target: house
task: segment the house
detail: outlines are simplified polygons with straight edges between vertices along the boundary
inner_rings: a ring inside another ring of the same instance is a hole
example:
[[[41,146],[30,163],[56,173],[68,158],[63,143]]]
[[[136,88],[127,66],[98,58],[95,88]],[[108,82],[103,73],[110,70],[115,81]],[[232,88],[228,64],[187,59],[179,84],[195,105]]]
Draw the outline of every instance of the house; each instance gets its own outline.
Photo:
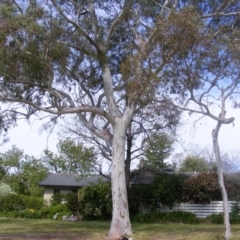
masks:
[[[110,182],[110,179],[106,177],[99,175],[93,175],[80,178],[80,175],[76,174],[60,173],[51,173],[44,179],[40,182],[39,182],[38,186],[44,187],[44,200],[48,203],[49,203],[53,195],[57,193],[62,193],[77,192],[77,190],[83,187],[98,183],[100,181],[106,182]]]
[[[62,193],[77,192],[77,190],[83,187],[92,185],[96,184],[100,181],[106,182],[110,182],[110,177],[106,176],[98,175],[93,175],[81,178],[81,176],[77,174],[57,173],[52,173],[38,184],[38,186],[44,187],[44,201],[49,202],[54,194],[58,193]],[[151,166],[143,166],[142,168],[132,171],[130,175],[130,186],[142,184],[148,184],[152,183],[155,177],[159,176],[165,172],[170,172],[165,170],[163,171]]]
[[[130,177],[130,186],[132,186],[142,184],[151,184],[153,181],[155,177],[160,176],[167,171],[163,170],[163,171],[155,167],[146,165],[138,169],[131,172]]]

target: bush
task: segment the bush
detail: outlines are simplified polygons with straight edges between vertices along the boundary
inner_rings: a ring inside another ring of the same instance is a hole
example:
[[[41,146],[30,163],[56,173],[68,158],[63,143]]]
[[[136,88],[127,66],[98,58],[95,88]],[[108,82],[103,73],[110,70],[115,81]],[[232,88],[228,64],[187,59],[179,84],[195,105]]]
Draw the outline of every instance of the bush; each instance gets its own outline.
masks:
[[[79,214],[81,207],[80,208],[81,205],[79,201],[78,200],[78,194],[73,192],[74,193],[69,193],[65,195],[66,205],[69,210],[74,214],[77,214],[79,217]]]
[[[232,217],[238,217],[240,209],[239,210],[238,202],[234,203],[236,204],[233,204],[230,215]]]
[[[173,222],[189,224],[196,224],[200,223],[200,221],[196,216],[194,213],[182,211],[174,211],[166,213],[166,220],[169,222]]]
[[[40,210],[44,205],[44,203],[43,198],[33,197],[25,195],[9,194],[2,199],[2,211],[6,211],[19,210],[29,209]]]
[[[83,188],[79,190],[79,196],[78,200],[80,204],[81,207],[79,208],[80,214],[84,217],[82,218],[86,220],[90,218],[92,220],[96,219],[101,220],[107,220],[111,218],[112,209],[112,205],[111,188],[109,183],[99,182],[97,185],[89,186]]]
[[[36,197],[24,195],[21,195],[22,200],[23,204],[23,208],[26,209],[30,209],[39,210],[44,206],[44,202],[42,197]]]
[[[128,189],[128,193],[129,207],[130,215],[133,216],[138,213],[141,207],[149,209],[153,211],[160,207],[160,204],[165,205],[172,207],[176,202],[180,202],[182,198],[182,194],[184,182],[187,176],[182,174],[164,174],[160,177],[156,178],[152,184],[139,185],[133,186]]]
[[[26,218],[41,219],[45,218],[49,219],[53,219],[54,215],[58,214],[57,215],[57,219],[62,219],[63,216],[71,216],[72,213],[67,209],[66,205],[62,204],[61,205],[51,206],[45,206],[40,210],[29,209],[21,210],[6,211],[0,212],[0,216],[4,217],[15,218]]]
[[[3,182],[0,182],[0,200],[1,200],[6,196],[10,194],[15,194],[12,190],[10,186]]]
[[[220,214],[212,214],[207,217],[208,221],[209,219],[211,223],[216,224],[223,224],[224,222],[224,218],[222,213],[218,213]]]
[[[159,201],[158,203],[158,199],[155,195],[155,190],[153,184],[150,184],[146,185],[138,185],[128,188],[128,196],[129,210],[130,216],[135,216],[133,215],[137,214],[143,210],[140,208],[144,207],[145,209],[149,209],[152,211],[153,211],[157,208]]]
[[[238,172],[234,173],[225,174],[224,177],[225,185],[227,189],[228,194],[228,198],[232,200],[233,201],[240,201],[240,173]]]
[[[10,194],[6,196],[5,196],[2,201],[3,212],[4,211],[21,210],[25,209],[24,208],[24,206],[23,201],[21,196],[16,194]]]
[[[163,205],[169,206],[171,208],[177,202],[181,202],[182,200],[182,196],[184,184],[186,180],[188,177],[184,174],[163,174],[162,176],[155,179],[153,184],[154,192],[154,193],[158,199],[159,202]]]
[[[52,219],[55,214],[57,213],[62,214],[62,216],[66,214],[67,213],[69,213],[69,209],[67,208],[66,204],[58,204],[60,205],[45,206],[40,210],[41,214],[40,214],[42,218],[48,218]]]
[[[132,220],[136,222],[143,223],[164,223],[171,222],[189,224],[196,224],[200,223],[200,221],[196,216],[195,214],[189,212],[177,211],[174,211],[165,213],[161,212],[155,212],[144,214],[140,213],[134,216]]]
[[[221,195],[217,178],[217,174],[215,173],[202,173],[195,176],[193,176],[186,180],[184,184],[183,193],[183,201],[186,202],[200,204],[206,204],[210,203],[211,200],[217,200],[221,199]]]
[[[57,193],[53,195],[51,201],[51,205],[56,205],[61,204],[64,199],[65,201],[65,194],[64,194]]]
[[[233,224],[239,224],[240,222],[240,217],[238,216],[230,216],[230,223]]]

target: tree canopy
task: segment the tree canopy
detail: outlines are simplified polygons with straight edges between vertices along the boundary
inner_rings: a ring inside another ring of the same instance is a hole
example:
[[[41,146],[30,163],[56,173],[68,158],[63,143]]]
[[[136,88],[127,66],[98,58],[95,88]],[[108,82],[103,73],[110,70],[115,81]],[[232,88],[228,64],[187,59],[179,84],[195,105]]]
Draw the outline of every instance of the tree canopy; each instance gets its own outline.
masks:
[[[174,140],[171,136],[166,133],[162,132],[164,133],[156,133],[152,135],[147,139],[146,140],[144,154],[146,158],[145,162],[150,165],[154,166],[161,169],[165,168],[169,165],[163,160],[166,160],[171,154],[173,150],[173,146]]]
[[[48,169],[41,160],[24,154],[24,151],[19,149],[15,146],[12,146],[12,148],[4,153],[0,153],[0,158],[2,165],[3,170],[4,169],[5,173],[2,179],[3,182],[9,185],[14,192],[19,194],[23,194],[37,196],[42,196],[42,189],[38,187],[38,183],[46,177],[48,173]]]
[[[88,174],[94,172],[94,168],[96,164],[96,156],[93,147],[86,147],[81,143],[76,143],[68,138],[63,140],[59,140],[58,145],[57,143],[58,154],[53,153],[51,150],[46,149],[42,158],[45,163],[49,168],[49,170],[57,173],[64,172],[69,173]]]
[[[207,161],[202,157],[196,156],[187,156],[183,161],[180,166],[180,167],[179,171],[182,172],[207,172],[211,170],[208,165]]]

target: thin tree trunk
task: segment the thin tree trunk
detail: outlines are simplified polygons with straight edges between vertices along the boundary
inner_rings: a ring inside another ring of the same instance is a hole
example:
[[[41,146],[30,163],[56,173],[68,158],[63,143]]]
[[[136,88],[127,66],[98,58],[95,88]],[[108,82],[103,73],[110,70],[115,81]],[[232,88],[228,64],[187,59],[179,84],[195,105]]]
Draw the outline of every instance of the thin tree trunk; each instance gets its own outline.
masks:
[[[131,154],[132,142],[132,138],[130,130],[129,133],[127,135],[127,141],[126,152],[125,167],[126,183],[127,189],[130,185],[130,175],[131,159]]]
[[[108,239],[119,239],[124,235],[128,235],[132,234],[131,225],[129,215],[127,195],[126,187],[125,174],[125,148],[126,126],[126,122],[121,118],[117,118],[113,128],[114,133],[113,136],[112,154],[113,152],[112,161],[111,183],[112,185],[112,200],[113,204],[112,219],[111,225],[108,236]]]
[[[213,141],[213,145],[215,156],[217,162],[218,180],[222,196],[223,204],[224,219],[225,233],[224,238],[227,240],[231,238],[232,234],[231,233],[231,229],[229,215],[228,199],[228,195],[225,187],[224,180],[222,165],[222,163],[219,148],[218,139],[218,135],[221,124],[222,123],[218,122],[216,127],[213,131],[212,133]]]

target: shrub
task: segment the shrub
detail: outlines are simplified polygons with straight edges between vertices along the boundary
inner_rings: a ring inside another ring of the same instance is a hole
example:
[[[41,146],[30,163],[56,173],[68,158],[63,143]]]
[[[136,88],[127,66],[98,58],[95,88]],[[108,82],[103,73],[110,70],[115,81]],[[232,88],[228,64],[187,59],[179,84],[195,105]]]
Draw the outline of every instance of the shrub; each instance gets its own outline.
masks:
[[[21,195],[22,200],[24,209],[30,209],[39,210],[44,206],[44,202],[42,196],[41,198],[37,197],[29,196],[25,195]]]
[[[150,210],[153,211],[160,207],[160,204],[167,205],[171,207],[177,202],[180,202],[182,198],[183,185],[185,180],[188,176],[181,174],[164,174],[160,177],[156,178],[152,184],[138,185],[130,187],[128,190],[129,207],[130,215],[132,216],[138,213],[141,206]]]
[[[89,186],[83,188],[79,190],[79,198],[78,198],[80,205],[81,206],[79,210],[85,220],[91,218],[91,220],[96,219],[106,220],[111,218],[112,206],[112,201],[110,184],[109,183],[99,182],[97,185]]]
[[[67,208],[66,204],[58,204],[60,205],[45,206],[40,210],[41,214],[40,214],[42,218],[48,218],[52,219],[55,214],[58,213],[62,215],[60,216],[62,216],[67,213],[69,213],[69,209]]]
[[[49,219],[53,219],[54,215],[58,214],[57,215],[57,221],[58,219],[60,220],[64,217],[62,216],[67,216],[69,217],[73,214],[70,212],[65,208],[65,209],[57,207],[57,208],[52,209],[50,205],[49,207],[43,207],[41,210],[27,209],[20,211],[19,210],[9,211],[0,212],[0,216],[2,217],[17,218],[25,218],[42,219],[44,218]]]
[[[25,209],[24,208],[23,200],[22,199],[21,195],[14,194],[10,194],[6,196],[5,196],[2,201],[3,211],[21,210]]]
[[[223,214],[221,213],[217,214],[212,214],[207,217],[208,221],[209,219],[211,223],[216,224],[223,224],[224,220]]]
[[[133,221],[141,223],[163,223],[172,222],[179,223],[192,224],[196,224],[200,223],[200,221],[193,213],[180,211],[174,211],[170,212],[154,212],[145,214],[139,213],[133,217]]]
[[[163,205],[167,205],[171,208],[176,202],[181,202],[182,200],[182,196],[184,184],[186,180],[188,177],[184,174],[163,174],[162,176],[155,179],[153,184],[154,192],[155,196],[157,197],[159,202]]]
[[[196,216],[194,213],[182,211],[174,211],[166,213],[166,220],[169,222],[173,222],[189,224],[195,224],[200,223],[200,221]]]
[[[211,200],[217,200],[221,199],[221,195],[217,178],[217,174],[215,173],[202,173],[195,176],[190,177],[189,179],[185,180],[183,191],[183,201],[186,202],[200,204],[206,204],[210,203]]]
[[[51,201],[51,205],[57,205],[62,203],[63,199],[65,199],[65,194],[64,194],[57,193],[53,195]]]
[[[156,209],[158,205],[158,199],[155,194],[155,190],[153,184],[150,184],[146,185],[138,185],[128,188],[128,196],[129,210],[130,216],[133,216],[138,213],[141,212],[142,209],[141,208],[143,207],[151,210],[152,211]]]
[[[32,209],[37,210],[41,209],[44,205],[44,203],[43,198],[33,197],[25,195],[9,194],[2,199],[2,211],[22,210],[27,209]]]
[[[228,198],[232,200],[233,201],[240,201],[240,173],[238,172],[234,173],[225,174],[224,177],[225,185],[227,189],[228,194]]]
[[[78,200],[78,194],[73,192],[74,193],[69,193],[65,195],[66,203],[67,208],[71,211],[72,211],[73,214],[77,214],[79,217],[79,214],[81,207],[80,208],[81,205],[79,201]]]
[[[14,194],[14,193],[11,188],[10,186],[3,182],[0,182],[0,200],[2,199],[6,196],[10,194]]]
[[[230,215],[232,217],[238,217],[240,209],[239,210],[238,202],[234,203],[236,204],[233,204]]]

